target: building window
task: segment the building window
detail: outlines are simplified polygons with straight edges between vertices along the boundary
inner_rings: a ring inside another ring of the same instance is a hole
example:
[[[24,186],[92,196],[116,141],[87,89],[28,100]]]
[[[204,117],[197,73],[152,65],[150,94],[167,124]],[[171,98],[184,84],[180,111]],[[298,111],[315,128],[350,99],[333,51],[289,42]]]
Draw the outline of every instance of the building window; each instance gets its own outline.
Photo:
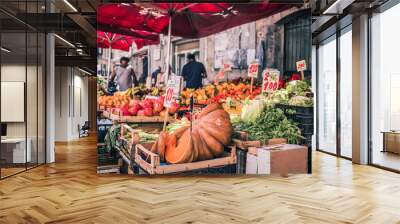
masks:
[[[379,14],[375,14],[371,19],[371,83],[370,112],[371,128],[370,132],[371,136],[372,145],[371,161],[373,164],[396,170],[400,170],[400,101],[398,97],[400,94],[400,76],[398,55],[400,51],[400,46],[398,39],[400,32],[398,28],[398,23],[400,20],[400,3]]]
[[[336,154],[337,148],[337,140],[336,105],[336,98],[337,94],[336,87],[337,79],[336,81],[337,74],[336,67],[336,36],[334,36],[320,45],[318,49],[318,103],[318,123],[317,148],[320,150]]]
[[[340,67],[340,107],[340,154],[345,157],[352,158],[352,37],[351,26],[342,31],[339,41],[340,49],[339,48],[340,55],[339,59]]]

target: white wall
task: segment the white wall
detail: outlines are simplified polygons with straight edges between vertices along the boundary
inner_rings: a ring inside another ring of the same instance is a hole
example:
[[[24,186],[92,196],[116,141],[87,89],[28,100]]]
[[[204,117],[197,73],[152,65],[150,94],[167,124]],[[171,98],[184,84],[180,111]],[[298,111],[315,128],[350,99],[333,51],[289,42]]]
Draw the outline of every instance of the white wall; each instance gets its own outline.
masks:
[[[56,67],[56,76],[55,107],[55,117],[56,123],[55,141],[70,141],[79,138],[78,125],[83,125],[85,121],[88,121],[88,78],[81,72],[78,69],[70,67]]]
[[[13,64],[3,64],[1,67],[1,81],[12,81],[25,82],[27,86],[26,89],[27,90],[26,105],[27,120],[24,122],[7,122],[7,137],[12,138],[25,138],[25,132],[27,136],[31,141],[32,161],[36,163],[36,157],[39,158],[39,163],[44,163],[44,146],[45,148],[44,137],[45,132],[44,129],[45,122],[44,117],[44,83],[42,69],[39,65],[38,72],[36,65],[32,66],[31,65],[25,66],[25,64],[19,64],[15,63]],[[11,113],[13,111],[7,111],[9,108],[1,108],[1,110]],[[38,149],[39,156],[37,157],[37,151]]]

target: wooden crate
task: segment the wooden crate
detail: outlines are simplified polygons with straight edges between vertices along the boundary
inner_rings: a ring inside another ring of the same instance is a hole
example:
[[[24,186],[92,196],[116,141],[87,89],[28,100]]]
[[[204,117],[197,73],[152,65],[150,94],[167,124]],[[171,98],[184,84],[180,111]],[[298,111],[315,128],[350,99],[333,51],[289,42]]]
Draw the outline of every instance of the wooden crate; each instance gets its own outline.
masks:
[[[248,135],[246,132],[238,131],[237,130],[236,135],[239,137],[232,139],[232,140],[239,150],[240,149],[246,151],[251,147],[256,147],[258,148],[262,146],[263,145],[273,145],[287,143],[287,140],[283,138],[279,138],[271,139],[267,142],[264,144],[263,142],[259,141],[249,141],[248,139]]]
[[[159,155],[153,153],[148,149],[141,144],[137,144],[135,152],[135,162],[144,170],[148,173],[152,175],[157,174],[164,174],[181,173],[187,171],[193,171],[210,168],[215,168],[235,164],[237,163],[236,148],[235,146],[231,147],[231,152],[229,153],[225,152],[223,156],[218,158],[207,160],[195,162],[179,164],[167,164],[163,165],[161,164]],[[149,162],[141,157],[143,156],[149,158]]]
[[[126,124],[122,123],[124,124],[121,124],[121,130],[119,140],[124,141],[129,145],[133,147],[129,150],[129,155],[131,150],[134,150],[134,147],[135,145],[140,143],[140,137],[139,136],[135,129]],[[155,143],[153,142],[147,142],[145,143],[141,143],[141,144],[147,148],[149,148]],[[127,131],[130,133],[131,137],[130,141],[127,140],[129,139],[125,139],[125,134],[124,136],[125,131]]]
[[[113,109],[106,110],[103,112],[103,116],[113,121],[115,121],[121,123],[163,123],[164,121],[164,117],[158,116],[123,116],[121,111],[117,109],[113,108]],[[166,122],[173,122],[175,119],[175,117],[170,115]]]

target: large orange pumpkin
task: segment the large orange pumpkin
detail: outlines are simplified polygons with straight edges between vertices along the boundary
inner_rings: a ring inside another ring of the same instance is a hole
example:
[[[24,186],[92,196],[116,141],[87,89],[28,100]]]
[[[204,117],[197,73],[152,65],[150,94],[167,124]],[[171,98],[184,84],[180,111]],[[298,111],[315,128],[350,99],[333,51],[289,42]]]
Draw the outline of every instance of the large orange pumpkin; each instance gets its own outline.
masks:
[[[174,132],[168,133],[164,132],[160,134],[160,137],[154,146],[152,151],[160,155],[162,161],[165,156],[165,161],[172,164],[185,163],[210,159],[220,156],[223,152],[225,147],[231,142],[231,137],[233,130],[230,120],[229,114],[224,110],[220,104],[216,103],[204,108],[192,125],[192,131],[189,127],[184,127]]]

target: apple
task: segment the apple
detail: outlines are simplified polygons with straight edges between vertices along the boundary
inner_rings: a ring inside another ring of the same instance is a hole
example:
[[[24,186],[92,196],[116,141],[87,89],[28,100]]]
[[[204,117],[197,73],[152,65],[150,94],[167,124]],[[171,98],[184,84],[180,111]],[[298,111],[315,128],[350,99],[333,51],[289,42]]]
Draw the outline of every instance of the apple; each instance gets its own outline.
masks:
[[[129,114],[132,116],[136,116],[138,114],[138,110],[133,107],[130,107],[128,110]]]
[[[123,105],[120,109],[124,117],[125,116],[129,116],[130,115],[129,108],[129,103],[127,103],[123,104]]]
[[[153,112],[152,108],[147,107],[145,108],[144,108],[143,112],[144,110],[144,115],[147,116],[153,116]]]

